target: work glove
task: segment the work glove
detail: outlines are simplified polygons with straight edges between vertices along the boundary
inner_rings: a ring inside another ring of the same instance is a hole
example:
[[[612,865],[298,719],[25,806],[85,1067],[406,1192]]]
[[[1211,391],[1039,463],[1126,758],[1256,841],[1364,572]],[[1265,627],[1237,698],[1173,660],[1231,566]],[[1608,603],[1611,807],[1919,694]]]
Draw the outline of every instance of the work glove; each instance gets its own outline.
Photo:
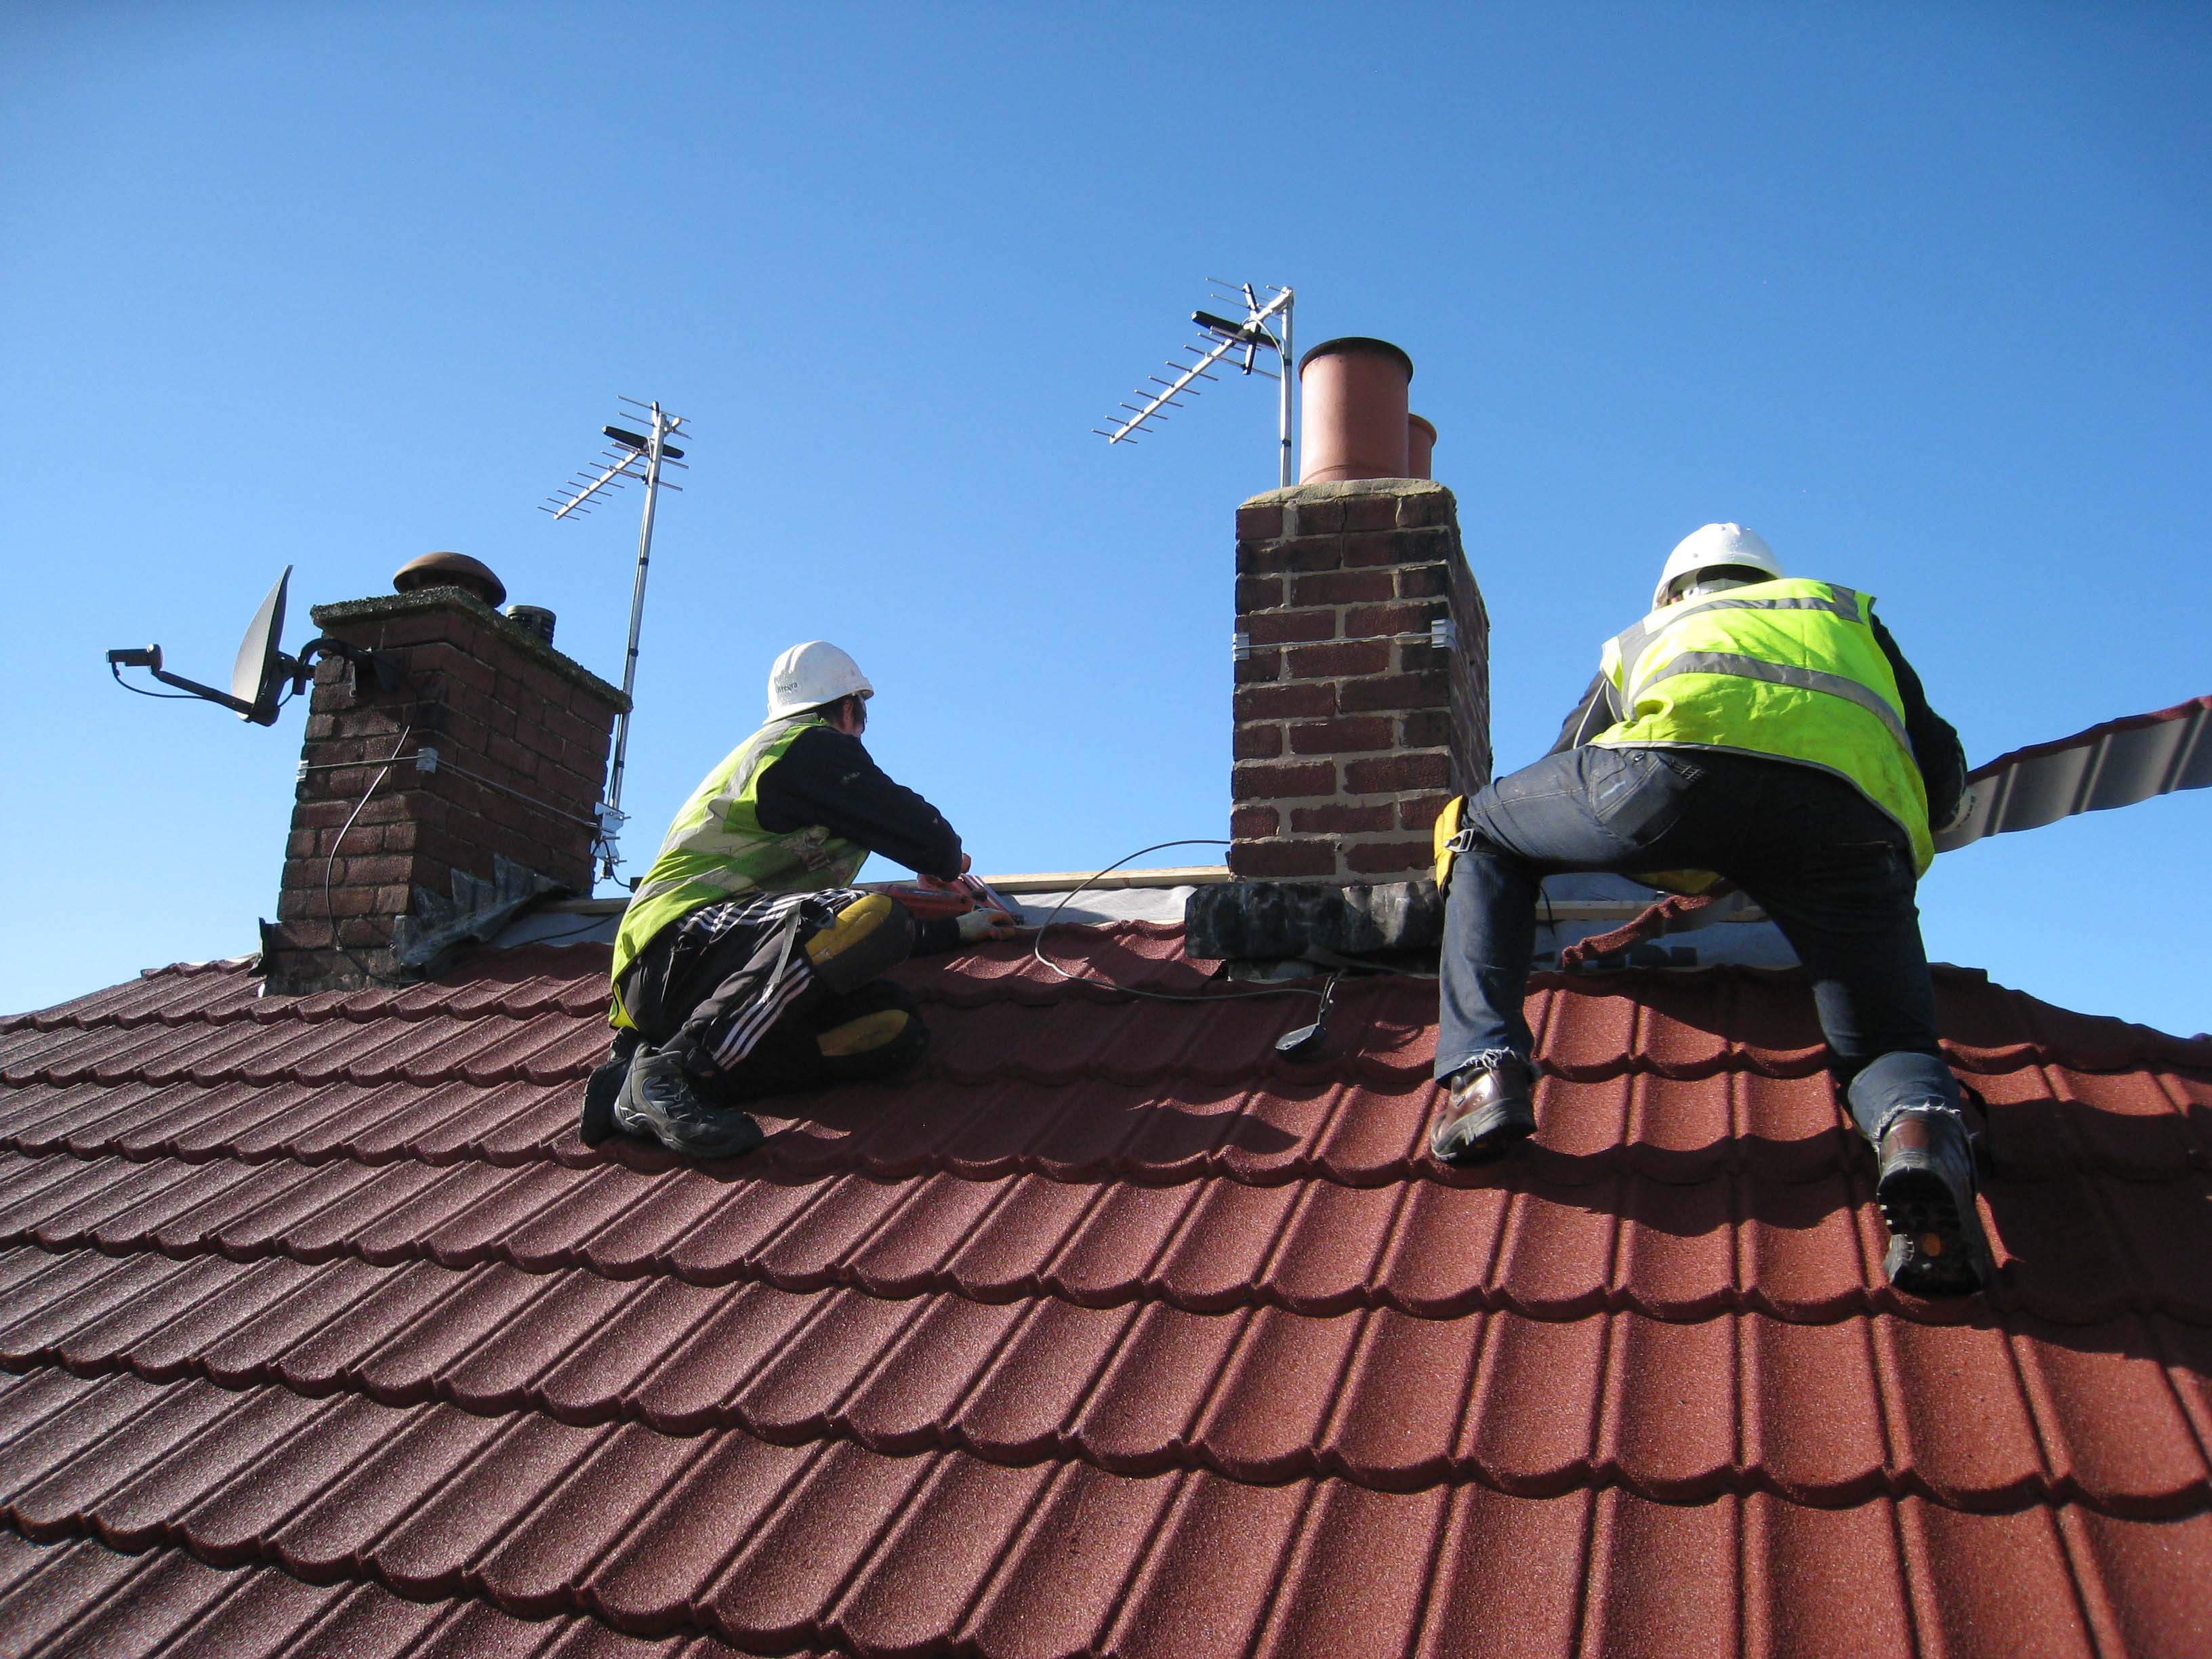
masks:
[[[963,944],[970,945],[984,940],[1010,938],[1017,930],[1016,922],[1003,912],[988,907],[969,910],[960,915],[955,919],[959,938]]]
[[[1969,787],[1961,791],[1955,809],[1945,822],[1932,826],[1934,832],[1939,835],[1946,834],[1962,827],[1972,811],[1976,804],[1976,793],[1972,787]]]

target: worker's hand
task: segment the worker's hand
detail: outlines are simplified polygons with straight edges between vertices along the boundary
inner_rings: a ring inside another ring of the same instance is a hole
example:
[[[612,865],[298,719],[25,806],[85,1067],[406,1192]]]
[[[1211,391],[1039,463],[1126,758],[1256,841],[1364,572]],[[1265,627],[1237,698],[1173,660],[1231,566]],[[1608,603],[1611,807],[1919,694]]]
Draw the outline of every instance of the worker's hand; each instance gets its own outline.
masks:
[[[972,867],[972,860],[969,855],[963,852],[960,860],[960,873],[964,874],[969,873]]]
[[[1018,923],[1004,912],[987,907],[964,912],[955,919],[961,943],[967,944],[1011,938],[1018,930]]]
[[[1945,834],[1962,828],[1973,811],[1977,803],[1976,792],[1970,787],[1962,790],[1956,806],[1948,819],[1944,823],[1931,826],[1936,834]]]

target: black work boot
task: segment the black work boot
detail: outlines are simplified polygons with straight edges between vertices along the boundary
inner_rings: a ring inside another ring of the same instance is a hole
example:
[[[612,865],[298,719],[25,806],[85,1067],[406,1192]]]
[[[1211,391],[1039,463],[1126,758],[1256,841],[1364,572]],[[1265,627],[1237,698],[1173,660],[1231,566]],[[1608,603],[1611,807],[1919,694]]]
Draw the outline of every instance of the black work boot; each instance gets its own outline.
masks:
[[[1899,1109],[1887,1121],[1880,1139],[1876,1200],[1891,1235],[1883,1266],[1890,1285],[1901,1291],[1919,1296],[1964,1295],[1983,1288],[1989,1254],[1974,1201],[1975,1192],[1972,1152],[1960,1115],[1947,1106],[1932,1104]]]
[[[616,1124],[627,1133],[656,1140],[672,1151],[692,1158],[726,1158],[742,1155],[761,1144],[765,1137],[755,1120],[746,1113],[719,1104],[686,1069],[680,1052],[641,1050],[631,1064],[613,1113]]]
[[[613,1112],[632,1062],[642,1042],[637,1032],[627,1030],[618,1032],[611,1042],[610,1055],[595,1068],[587,1082],[580,1116],[579,1138],[586,1146],[596,1146],[620,1132]]]
[[[1448,1103],[1430,1135],[1430,1150],[1440,1161],[1462,1166],[1493,1159],[1535,1131],[1532,1096],[1536,1074],[1529,1060],[1509,1053],[1491,1064],[1479,1062],[1455,1073],[1449,1081]]]

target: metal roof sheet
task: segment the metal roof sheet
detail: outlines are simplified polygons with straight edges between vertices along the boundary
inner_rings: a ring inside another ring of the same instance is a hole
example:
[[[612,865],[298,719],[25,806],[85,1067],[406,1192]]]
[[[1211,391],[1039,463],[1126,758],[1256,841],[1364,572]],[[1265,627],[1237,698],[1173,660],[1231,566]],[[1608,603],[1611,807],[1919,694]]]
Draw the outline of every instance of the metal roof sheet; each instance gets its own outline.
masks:
[[[1867,1159],[1833,1104],[1802,982],[1753,969],[1540,977],[1540,1139],[1507,1164],[1455,1172],[1425,1158],[1434,987],[1409,978],[1346,981],[1321,1062],[1295,1066],[1272,1051],[1297,1002],[1142,1003],[1112,985],[1206,994],[1175,927],[1133,922],[1054,936],[1108,986],[1054,979],[1012,944],[902,969],[938,1038],[918,1078],[769,1103],[768,1144],[744,1161],[690,1165],[635,1142],[580,1145],[574,1103],[602,1039],[604,945],[487,951],[434,985],[301,999],[261,997],[242,964],[166,972],[0,1024],[0,1627],[23,1652],[1030,1653],[2196,1652],[2212,1633],[2212,1044],[2059,1011],[1954,969],[1937,978],[1949,1058],[1984,1099],[1997,1288],[1964,1304],[1903,1299],[1882,1285]]]

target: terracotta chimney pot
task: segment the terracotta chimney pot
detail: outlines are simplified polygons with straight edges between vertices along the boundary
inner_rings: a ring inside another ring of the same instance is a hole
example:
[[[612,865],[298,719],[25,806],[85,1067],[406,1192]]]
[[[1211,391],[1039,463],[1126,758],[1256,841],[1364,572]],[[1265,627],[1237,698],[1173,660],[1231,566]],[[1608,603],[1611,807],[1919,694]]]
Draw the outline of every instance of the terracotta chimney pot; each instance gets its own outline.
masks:
[[[1408,416],[1408,477],[1423,479],[1432,479],[1431,459],[1437,433],[1435,426],[1425,418],[1416,414]]]
[[[1408,354],[1389,342],[1363,337],[1346,337],[1322,343],[1305,353],[1299,363],[1304,457],[1300,483],[1410,477],[1408,390],[1413,368]]]

